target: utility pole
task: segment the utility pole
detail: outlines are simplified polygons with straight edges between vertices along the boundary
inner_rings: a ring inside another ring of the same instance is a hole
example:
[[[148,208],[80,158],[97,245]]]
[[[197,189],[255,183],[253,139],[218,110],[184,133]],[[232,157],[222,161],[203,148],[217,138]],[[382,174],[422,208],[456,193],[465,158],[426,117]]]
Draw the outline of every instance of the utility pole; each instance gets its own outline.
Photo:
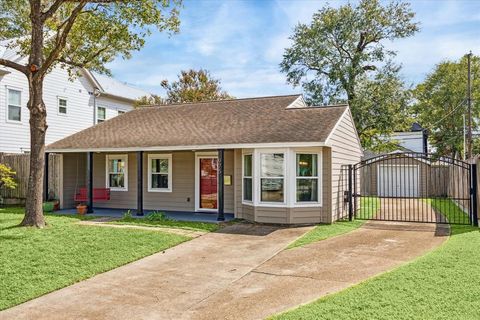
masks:
[[[468,126],[467,149],[468,147],[467,157],[469,160],[472,156],[472,120],[471,99],[471,57],[472,53],[471,52],[467,55],[468,67],[468,72],[467,91],[467,95],[468,117]]]

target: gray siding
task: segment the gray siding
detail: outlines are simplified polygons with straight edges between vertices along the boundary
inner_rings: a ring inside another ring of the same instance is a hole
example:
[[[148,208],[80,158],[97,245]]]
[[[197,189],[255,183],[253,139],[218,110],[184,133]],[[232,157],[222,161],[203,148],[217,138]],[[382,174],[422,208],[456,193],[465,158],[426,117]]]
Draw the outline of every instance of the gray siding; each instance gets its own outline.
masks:
[[[341,119],[339,123],[333,131],[329,141],[331,146],[332,171],[332,221],[334,221],[346,217],[347,213],[347,207],[344,201],[344,193],[347,189],[348,169],[348,165],[358,163],[361,159],[363,153],[358,139],[353,121],[349,112],[347,111]]]
[[[63,208],[71,208],[75,206],[74,197],[75,193],[78,188],[86,186],[86,162],[87,158],[85,153],[67,153],[63,155],[63,164],[64,168],[63,173]]]
[[[172,192],[148,192],[148,153],[144,152],[144,209],[151,210],[195,211],[195,153],[191,151],[181,151],[177,152],[167,152],[172,155]],[[111,191],[111,199],[107,201],[95,201],[94,206],[101,208],[135,209],[137,205],[137,164],[136,153],[128,153],[128,191]],[[64,154],[64,207],[74,207],[73,198],[75,186],[86,187],[86,154],[77,154],[83,161],[78,169],[80,178],[77,184],[75,176],[76,168],[75,154]],[[94,188],[106,188],[106,153],[94,153]],[[234,185],[236,180],[233,176],[232,186],[225,186],[225,212],[234,213]],[[233,175],[234,163],[233,150],[225,150],[225,175]]]

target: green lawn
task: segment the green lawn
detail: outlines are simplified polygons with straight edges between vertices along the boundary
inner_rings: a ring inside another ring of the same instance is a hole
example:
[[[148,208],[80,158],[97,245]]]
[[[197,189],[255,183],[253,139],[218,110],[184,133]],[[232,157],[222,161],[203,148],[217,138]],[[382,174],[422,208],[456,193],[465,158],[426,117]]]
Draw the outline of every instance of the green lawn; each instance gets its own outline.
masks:
[[[178,244],[189,239],[188,237],[153,231],[112,228],[101,228],[93,226],[83,226],[75,224],[80,218],[51,215],[47,216],[48,227],[41,229],[17,227],[23,216],[23,209],[19,208],[0,209],[0,310],[8,308],[20,303],[101,273]]]
[[[331,224],[320,224],[300,238],[291,244],[290,244],[288,248],[293,248],[303,246],[310,243],[322,240],[349,232],[359,227],[364,224],[367,220],[356,220],[352,221],[338,221]],[[375,213],[376,213],[379,207],[379,199],[375,197],[365,197],[361,199],[359,209],[362,217],[371,217]]]
[[[441,247],[410,263],[336,294],[330,295],[316,301],[280,315],[275,316],[274,319],[369,319],[460,319],[480,319],[480,233],[478,228],[459,225],[451,225],[452,235]],[[460,209],[447,200],[436,200],[431,203],[437,209],[442,210],[449,217],[454,216]],[[351,272],[348,270],[339,270],[339,272]]]

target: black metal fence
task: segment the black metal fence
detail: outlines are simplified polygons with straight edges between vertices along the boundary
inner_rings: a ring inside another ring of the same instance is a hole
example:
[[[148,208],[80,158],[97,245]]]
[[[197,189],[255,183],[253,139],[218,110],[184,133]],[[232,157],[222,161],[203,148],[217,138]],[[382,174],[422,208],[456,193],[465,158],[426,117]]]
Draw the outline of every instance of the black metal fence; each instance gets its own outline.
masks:
[[[452,158],[420,153],[395,153],[379,156],[365,160],[349,168],[349,218],[393,221],[465,224],[476,223],[476,165]]]

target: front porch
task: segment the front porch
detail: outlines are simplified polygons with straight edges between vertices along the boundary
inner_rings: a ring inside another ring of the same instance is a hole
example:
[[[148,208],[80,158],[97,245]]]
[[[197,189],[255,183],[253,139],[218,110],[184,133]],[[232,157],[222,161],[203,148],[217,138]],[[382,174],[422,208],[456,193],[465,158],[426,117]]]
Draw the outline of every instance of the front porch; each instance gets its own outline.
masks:
[[[88,205],[88,215],[120,218],[130,209],[135,217],[146,215],[154,211],[163,212],[172,220],[205,222],[228,221],[234,219],[234,186],[232,182],[234,171],[234,150],[216,149],[218,150],[195,150],[116,152],[91,152],[63,153],[61,169],[62,182],[61,209],[60,214],[74,214],[78,203]]]
[[[172,211],[165,211],[163,210],[160,212],[164,213],[167,218],[178,221],[190,221],[197,222],[214,223],[218,223],[222,222],[217,219],[217,214],[213,213],[188,212]],[[93,212],[88,214],[88,216],[99,217],[122,218],[129,209],[101,208],[94,208]],[[55,211],[55,214],[66,215],[76,215],[77,213],[75,208],[71,208],[69,209],[62,209],[58,211]],[[148,216],[151,213],[156,211],[154,210],[144,210],[144,215],[140,216],[136,215],[133,211],[132,218],[142,219]],[[224,213],[225,222],[231,221],[234,219],[234,215],[229,213]]]

